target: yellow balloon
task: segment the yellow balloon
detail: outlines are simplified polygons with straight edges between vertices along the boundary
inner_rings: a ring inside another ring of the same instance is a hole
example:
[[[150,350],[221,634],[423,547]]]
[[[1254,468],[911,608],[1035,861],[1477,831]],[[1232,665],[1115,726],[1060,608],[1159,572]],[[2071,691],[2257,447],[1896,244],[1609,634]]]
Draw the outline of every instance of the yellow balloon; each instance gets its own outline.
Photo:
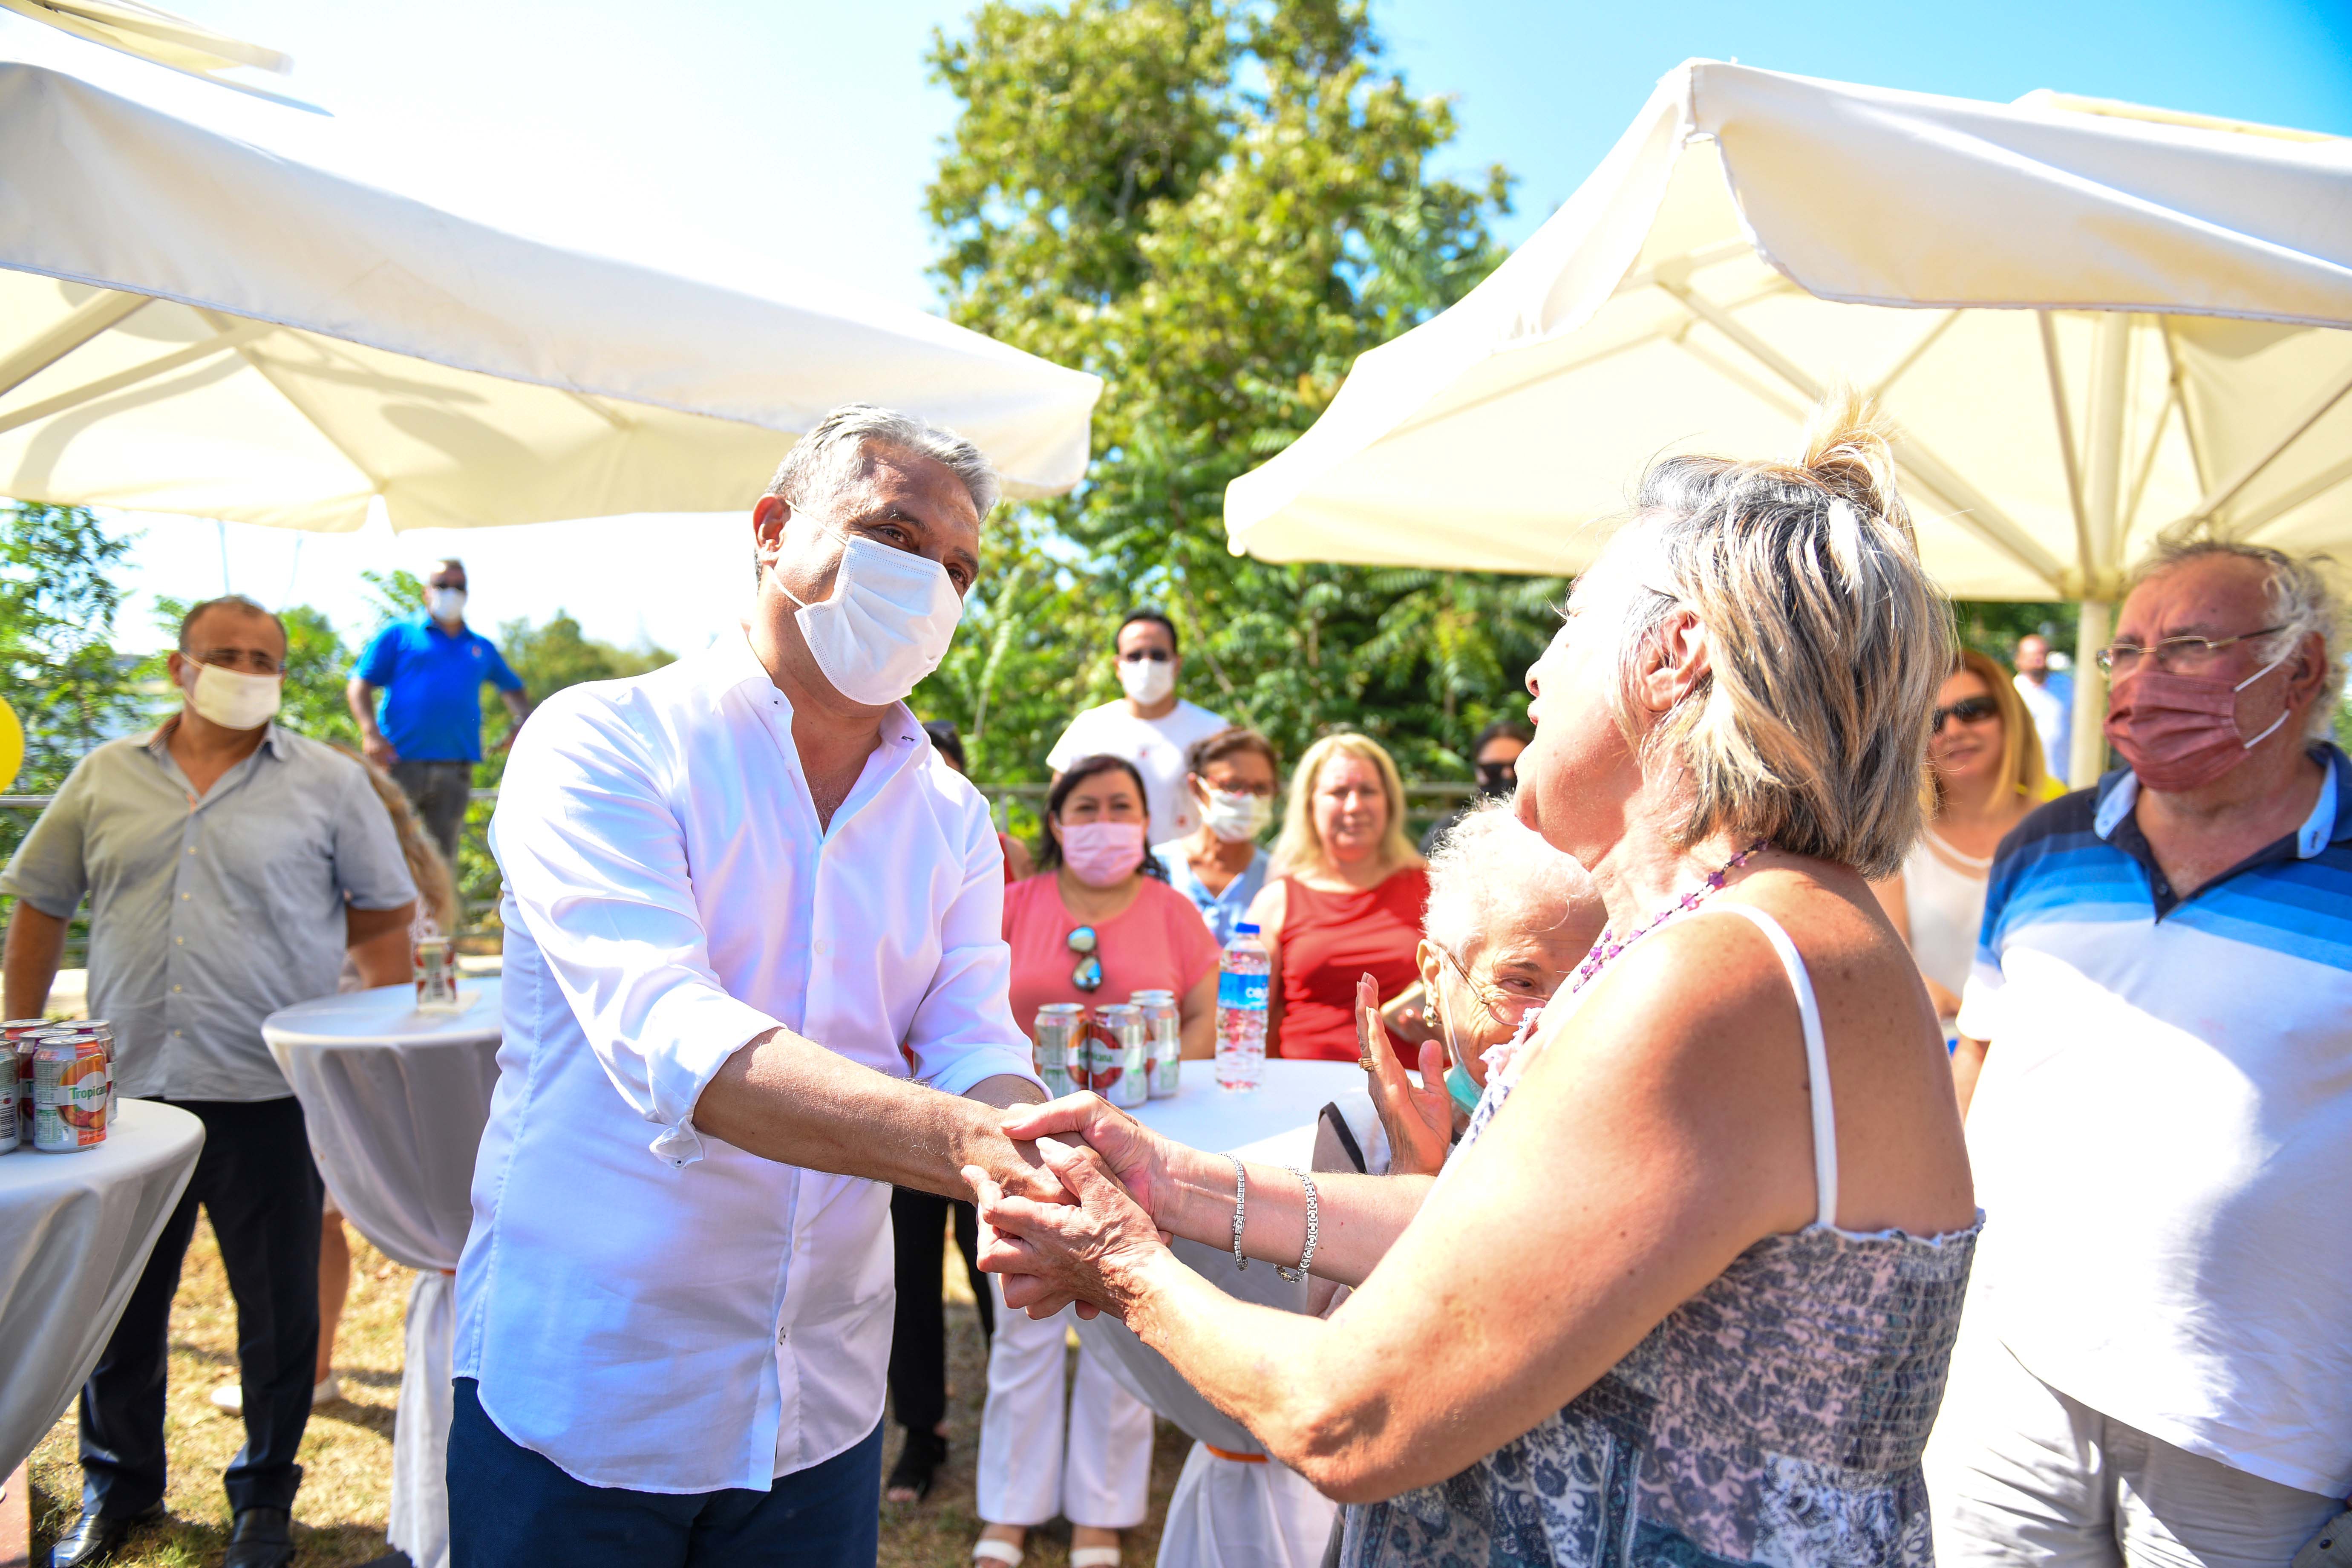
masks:
[[[4,698],[0,698],[0,793],[5,793],[15,781],[24,761],[25,741],[22,726],[16,715]]]

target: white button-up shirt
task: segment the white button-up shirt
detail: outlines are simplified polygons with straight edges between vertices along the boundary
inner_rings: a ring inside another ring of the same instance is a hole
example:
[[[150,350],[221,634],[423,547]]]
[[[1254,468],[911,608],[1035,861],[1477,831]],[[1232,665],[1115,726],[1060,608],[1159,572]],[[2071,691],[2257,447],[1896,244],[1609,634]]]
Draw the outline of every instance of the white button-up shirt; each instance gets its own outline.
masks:
[[[939,757],[903,705],[884,719],[881,742],[827,827],[821,829],[791,735],[792,710],[740,635],[710,651],[641,678],[572,688],[543,704],[517,740],[490,836],[506,880],[502,1069],[475,1170],[473,1222],[458,1271],[456,1375],[477,1378],[482,1407],[506,1435],[586,1483],[668,1494],[753,1488],[847,1450],[880,1419],[894,1298],[887,1184],[793,1168],[740,1151],[691,1124],[697,1098],[733,1051],[779,1024],[877,1072],[916,1079],[954,1095],[998,1074],[1031,1077],[1028,1045],[1008,1009],[1009,951],[1000,936],[1003,864],[983,800]]]

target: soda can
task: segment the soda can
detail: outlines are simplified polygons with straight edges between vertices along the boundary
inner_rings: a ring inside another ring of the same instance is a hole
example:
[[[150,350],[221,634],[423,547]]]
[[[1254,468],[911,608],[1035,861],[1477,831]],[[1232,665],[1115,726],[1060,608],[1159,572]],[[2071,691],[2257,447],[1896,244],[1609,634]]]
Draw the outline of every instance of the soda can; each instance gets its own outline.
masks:
[[[34,1052],[35,1089],[34,1146],[38,1152],[68,1152],[95,1147],[106,1140],[111,1095],[110,1065],[105,1047],[91,1038],[46,1037]]]
[[[1097,1008],[1088,1026],[1085,1056],[1086,1086],[1116,1106],[1129,1108],[1142,1104],[1149,1099],[1149,1042],[1142,1010],[1129,1004],[1111,1004]]]
[[[108,1118],[110,1126],[114,1118],[114,1097],[116,1092],[117,1076],[115,1071],[116,1040],[110,1020],[75,1020],[63,1026],[59,1031],[78,1039],[89,1040],[99,1044],[106,1051],[109,1088]]]
[[[1074,1069],[1082,1047],[1087,1009],[1081,1004],[1057,1003],[1041,1005],[1033,1032],[1033,1066],[1049,1098],[1059,1098],[1076,1091],[1079,1086]]]
[[[1161,989],[1134,992],[1129,1000],[1143,1011],[1148,1045],[1147,1079],[1150,1099],[1171,1098],[1179,1092],[1181,1065],[1181,1014],[1172,991]]]
[[[32,1119],[32,1052],[38,1037],[55,1027],[46,1019],[21,1019],[0,1023],[0,1036],[4,1037],[16,1071],[13,1088],[14,1115],[21,1145],[30,1147]]]
[[[413,965],[417,1008],[455,1008],[457,999],[454,957],[448,938],[436,936],[420,936],[413,943]]]

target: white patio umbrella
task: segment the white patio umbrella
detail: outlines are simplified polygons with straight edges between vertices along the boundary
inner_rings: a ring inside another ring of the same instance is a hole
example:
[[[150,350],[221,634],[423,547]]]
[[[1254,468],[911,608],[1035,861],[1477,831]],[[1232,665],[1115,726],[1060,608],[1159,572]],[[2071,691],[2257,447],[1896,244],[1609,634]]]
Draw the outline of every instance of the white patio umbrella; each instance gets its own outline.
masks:
[[[379,503],[395,530],[493,525],[635,513],[720,510],[749,506],[783,451],[831,407],[852,399],[896,406],[961,432],[983,448],[1015,497],[1061,492],[1082,476],[1097,381],[919,311],[838,294],[764,300],[521,239],[186,124],[46,68],[0,63],[0,495],[333,531],[356,530]]]
[[[0,0],[0,7],[93,43],[244,93],[321,114],[324,110],[241,77],[241,71],[265,71],[282,76],[291,70],[292,60],[281,52],[222,34],[193,20],[136,0]]]
[[[2009,106],[1839,84],[1701,60],[1671,71],[1614,150],[1569,202],[1480,287],[1444,314],[1359,360],[1328,410],[1293,447],[1227,489],[1231,548],[1271,560],[1328,560],[1534,573],[1572,573],[1589,562],[1647,461],[1677,449],[1764,456],[1790,448],[1808,404],[1835,380],[1874,392],[1901,428],[1895,450],[1928,566],[1955,597],[2082,600],[2077,711],[2097,713],[2105,701],[2091,652],[2106,640],[2122,573],[2157,534],[2173,527],[2306,550],[2352,542],[2352,141],[2040,94]],[[2099,726],[2075,724],[2073,777],[2096,767]]]

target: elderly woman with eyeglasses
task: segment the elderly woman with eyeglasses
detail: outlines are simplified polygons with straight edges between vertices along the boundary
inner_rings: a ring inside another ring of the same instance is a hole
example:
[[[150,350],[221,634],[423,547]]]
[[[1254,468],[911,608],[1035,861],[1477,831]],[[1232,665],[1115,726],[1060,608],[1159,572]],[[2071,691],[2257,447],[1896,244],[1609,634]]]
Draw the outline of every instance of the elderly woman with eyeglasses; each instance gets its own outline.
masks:
[[[1379,984],[1369,974],[1358,984],[1359,1047],[1374,1065],[1369,1088],[1389,1145],[1389,1173],[1434,1174],[1484,1090],[1491,1066],[1499,1064],[1590,949],[1606,920],[1598,891],[1583,868],[1520,823],[1508,798],[1482,802],[1453,823],[1437,841],[1428,866],[1429,897],[1416,957],[1433,1038],[1418,1048],[1419,1083],[1409,1078],[1380,1016]]]
[[[1919,565],[1885,439],[1851,407],[1830,406],[1794,463],[1667,457],[1643,481],[1634,514],[1575,586],[1565,624],[1528,678],[1537,740],[1517,763],[1520,819],[1591,872],[1610,923],[1483,1099],[1440,1178],[1298,1173],[1179,1146],[1089,1095],[1005,1113],[1079,1202],[1046,1205],[1009,1194],[975,1165],[986,1268],[1007,1274],[1006,1300],[1038,1310],[1072,1300],[1112,1312],[1281,1461],[1349,1508],[1339,1558],[1349,1568],[1500,1563],[1927,1568],[1934,1557],[1920,1457],[1941,1399],[1979,1222],[1947,1058],[1917,972],[1870,890],[1916,837],[1927,720],[1950,660],[1948,614]],[[1161,1237],[1179,1236],[1355,1288],[1327,1320],[1238,1301],[1188,1268]]]
[[[1059,1003],[1089,1006],[1127,1002],[1137,990],[1165,989],[1177,997],[1187,1058],[1213,1056],[1218,947],[1192,903],[1169,885],[1146,847],[1147,795],[1138,769],[1123,757],[1097,755],[1076,760],[1059,775],[1046,799],[1036,874],[1005,889],[1003,930],[1012,952],[1011,1002],[1018,1023],[1033,1030],[1041,1006]],[[1073,1568],[1108,1568],[1119,1560],[1119,1531],[1141,1523],[1147,1511],[1152,1431],[1150,1410],[1114,1382],[1092,1348],[1082,1349],[1064,1420],[1066,1314],[1037,1321],[1021,1312],[996,1312],[979,1451],[977,1509],[987,1528],[973,1550],[977,1561],[1017,1564],[1028,1529],[1061,1514],[1073,1525]]]

